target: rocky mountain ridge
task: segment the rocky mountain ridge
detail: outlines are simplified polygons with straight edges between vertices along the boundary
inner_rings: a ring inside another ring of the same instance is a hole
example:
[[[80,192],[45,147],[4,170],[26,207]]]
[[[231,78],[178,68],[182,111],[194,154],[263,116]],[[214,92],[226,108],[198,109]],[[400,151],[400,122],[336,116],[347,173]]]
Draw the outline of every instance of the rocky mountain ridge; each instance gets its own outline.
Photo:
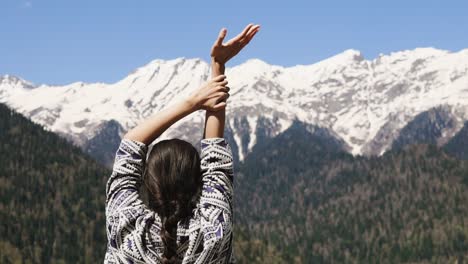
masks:
[[[381,155],[397,142],[402,132],[409,133],[404,128],[420,114],[429,111],[443,111],[437,120],[441,124],[436,141],[442,144],[461,130],[468,117],[468,49],[452,52],[430,48],[418,48],[379,56],[372,60],[366,60],[360,51],[349,50],[314,64],[289,67],[270,65],[258,59],[253,59],[225,71],[232,89],[227,110],[227,136],[232,138],[237,157],[242,161],[258,142],[258,137],[273,137],[286,130],[296,119],[308,126],[326,129],[338,141],[342,142],[344,149],[355,155]],[[142,120],[189,94],[210,77],[209,64],[199,59],[178,58],[173,60],[155,60],[137,69],[121,80],[112,84],[78,82],[62,86],[35,85],[20,78],[9,75],[0,77],[0,101],[48,129],[61,135],[90,152],[97,147],[91,144],[104,135],[109,142],[109,151],[115,150],[118,138]],[[187,117],[164,133],[160,139],[179,137],[196,144],[201,136],[204,117],[202,110]]]

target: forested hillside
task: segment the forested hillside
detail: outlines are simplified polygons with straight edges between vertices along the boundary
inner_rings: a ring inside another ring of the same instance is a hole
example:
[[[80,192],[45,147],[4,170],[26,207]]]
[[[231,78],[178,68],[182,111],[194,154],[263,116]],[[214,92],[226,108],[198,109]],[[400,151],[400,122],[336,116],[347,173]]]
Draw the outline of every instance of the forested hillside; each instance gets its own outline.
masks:
[[[105,183],[111,172],[80,151],[81,150],[55,134],[47,131],[23,116],[11,110],[5,104],[0,104],[0,223],[0,263],[103,263],[106,244],[104,205],[105,201]],[[235,243],[241,249],[245,247],[256,249],[250,257],[260,256],[262,261],[268,257],[268,248],[264,247],[264,243],[257,240],[250,240],[250,236],[241,234],[240,229]],[[277,252],[270,259],[279,260]],[[242,263],[248,258],[244,257],[238,260]]]
[[[254,150],[238,168],[236,191],[236,219],[239,226],[245,227],[244,232],[277,248],[275,252],[289,263],[296,261],[300,263],[398,263],[403,262],[420,263],[429,261],[433,263],[453,263],[457,259],[468,259],[468,168],[467,163],[451,157],[433,145],[415,145],[374,158],[354,157],[328,147],[309,134],[298,122],[282,134]],[[246,246],[241,254],[255,256]],[[269,254],[267,250],[263,250],[265,257]]]
[[[466,261],[468,256],[468,164],[431,145],[416,145],[389,152],[383,156],[370,158],[354,157],[344,152],[339,145],[310,132],[299,122],[295,122],[290,128],[276,137],[254,147],[243,163],[235,163],[235,252],[238,263],[449,263]],[[104,215],[105,183],[110,173],[77,148],[0,104],[0,259],[0,263],[102,263],[106,244]]]
[[[106,245],[104,209],[105,195],[105,181],[111,173],[78,149],[53,133],[45,131],[38,125],[0,104],[0,259],[0,263],[102,263]]]

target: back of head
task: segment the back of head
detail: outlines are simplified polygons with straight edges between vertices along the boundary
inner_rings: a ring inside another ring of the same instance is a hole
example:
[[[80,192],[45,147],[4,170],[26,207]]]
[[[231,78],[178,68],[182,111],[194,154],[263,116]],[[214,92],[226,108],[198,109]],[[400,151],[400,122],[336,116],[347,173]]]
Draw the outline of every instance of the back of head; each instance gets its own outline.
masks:
[[[162,140],[154,145],[148,157],[146,169],[144,175],[144,182],[148,191],[148,199],[150,207],[159,215],[162,221],[161,235],[165,248],[163,256],[163,263],[178,263],[176,253],[177,225],[179,221],[189,220],[200,196],[202,187],[200,163],[200,156],[196,149],[188,142],[178,139],[172,139],[168,140]]]

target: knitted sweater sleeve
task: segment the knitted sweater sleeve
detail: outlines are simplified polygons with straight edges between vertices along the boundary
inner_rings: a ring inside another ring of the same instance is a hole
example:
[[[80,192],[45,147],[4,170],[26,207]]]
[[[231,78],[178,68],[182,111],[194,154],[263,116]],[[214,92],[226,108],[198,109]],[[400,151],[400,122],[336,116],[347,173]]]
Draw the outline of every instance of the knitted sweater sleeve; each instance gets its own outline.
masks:
[[[209,263],[214,259],[219,259],[232,260],[232,240],[233,218],[232,204],[233,194],[233,158],[231,149],[225,138],[210,138],[201,140],[201,165],[203,186],[199,209],[201,228],[201,232],[203,235],[203,252],[195,263]]]
[[[107,182],[106,189],[106,230],[108,241],[108,248],[105,259],[105,263],[140,261],[151,262],[148,258],[148,251],[145,246],[144,239],[147,227],[150,223],[148,217],[151,216],[151,212],[142,201],[139,194],[139,190],[145,165],[147,150],[147,146],[141,142],[123,138],[116,153],[112,173]]]

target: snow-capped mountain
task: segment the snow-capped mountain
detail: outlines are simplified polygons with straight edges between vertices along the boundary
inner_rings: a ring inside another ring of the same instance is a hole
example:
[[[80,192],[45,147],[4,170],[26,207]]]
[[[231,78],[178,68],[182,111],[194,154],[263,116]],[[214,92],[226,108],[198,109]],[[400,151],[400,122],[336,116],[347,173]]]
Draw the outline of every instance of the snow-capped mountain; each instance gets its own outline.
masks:
[[[285,67],[270,65],[254,58],[240,65],[227,69],[226,73],[231,89],[227,110],[228,122],[226,129],[234,141],[237,156],[241,161],[257,142],[258,129],[262,129],[264,136],[273,137],[288,128],[296,119],[304,123],[328,129],[331,135],[342,141],[345,149],[354,154],[381,154],[390,148],[404,127],[418,115],[435,107],[442,106],[450,121],[446,128],[441,128],[441,138],[449,138],[463,127],[464,121],[468,119],[468,49],[457,52],[452,52],[430,48],[420,48],[380,56],[372,60],[366,60],[359,51],[349,50],[314,64]],[[37,123],[68,138],[79,146],[91,149],[90,143],[98,137],[103,140],[108,139],[114,145],[118,137],[144,119],[192,92],[210,78],[209,65],[200,59],[178,58],[170,61],[155,60],[131,73],[123,79],[113,84],[78,82],[63,86],[34,85],[22,79],[7,75],[0,77],[0,100]],[[204,117],[203,110],[189,116],[169,129],[160,139],[178,137],[197,143],[201,136]]]

